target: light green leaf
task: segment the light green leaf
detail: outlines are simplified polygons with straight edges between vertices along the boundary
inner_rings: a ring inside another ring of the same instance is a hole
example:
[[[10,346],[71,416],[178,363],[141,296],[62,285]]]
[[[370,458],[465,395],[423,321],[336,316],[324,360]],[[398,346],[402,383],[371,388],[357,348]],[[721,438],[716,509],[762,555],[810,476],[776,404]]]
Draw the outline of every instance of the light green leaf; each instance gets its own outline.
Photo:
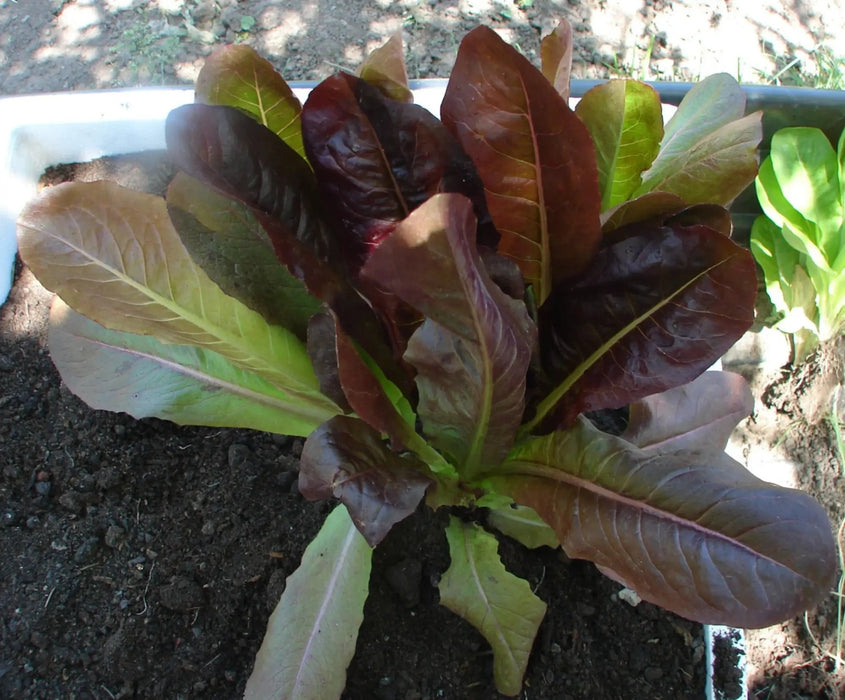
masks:
[[[736,80],[726,73],[720,73],[709,77],[694,86],[687,94],[666,126],[659,153],[651,167],[643,176],[643,181],[634,196],[657,190],[669,191],[681,197],[689,204],[705,202],[728,205],[753,179],[757,169],[757,146],[762,136],[761,112],[743,118],[746,102],[744,93]]]
[[[397,101],[409,103],[413,103],[413,94],[408,85],[408,78],[404,58],[404,51],[401,31],[398,31],[383,45],[370,53],[359,68],[359,76],[368,83],[375,86],[386,96]]]
[[[663,120],[660,99],[656,91],[645,83],[631,80],[612,80],[592,88],[586,93],[576,107],[576,112],[590,132],[595,146],[602,200],[602,211],[626,201],[642,182],[642,173],[651,165],[658,153],[663,135]]]
[[[533,594],[528,583],[508,572],[499,559],[497,539],[475,524],[465,523],[452,517],[446,531],[452,563],[443,576],[439,585],[441,603],[476,627],[492,647],[494,655],[494,677],[498,691],[506,695],[516,695],[520,692],[524,673],[537,631],[546,611],[546,604]]]
[[[554,532],[540,517],[534,510],[526,506],[516,505],[512,507],[507,506],[500,508],[492,509],[489,514],[488,523],[504,534],[516,540],[525,546],[532,549],[544,546],[555,548],[560,546],[559,540]]]
[[[57,296],[51,309],[48,344],[52,358],[68,388],[95,409],[128,413],[136,418],[155,417],[172,421],[179,424],[247,428],[289,435],[307,436],[325,420],[325,412],[313,410],[309,404],[297,400],[256,375],[234,367],[218,354],[204,349],[179,345],[164,345],[152,337],[108,330],[72,310]]]
[[[317,379],[303,343],[291,332],[277,326],[270,326],[260,315],[222,292],[192,260],[171,223],[163,198],[128,190],[109,182],[68,183],[48,189],[27,206],[17,222],[21,255],[44,286],[60,295],[69,306],[111,330],[155,336],[160,342],[201,347],[214,351],[239,368],[258,375],[327,417],[339,412],[336,406],[319,392]]]
[[[317,536],[308,546],[298,569],[288,577],[283,595],[271,617],[244,694],[245,700],[327,700],[339,698],[345,686],[347,667],[353,656],[369,584],[372,550],[355,527],[344,506],[339,505],[330,514]]]
[[[771,153],[772,169],[782,192],[788,203],[806,219],[816,224],[814,244],[821,250],[828,264],[835,261],[842,246],[839,235],[842,224],[842,208],[837,155],[824,133],[819,129],[804,127],[781,129],[772,136]]]
[[[684,97],[675,113],[666,125],[658,162],[654,164],[652,171],[656,173],[689,150],[707,135],[744,115],[746,102],[744,93],[736,80],[726,73],[720,73],[708,77],[694,86]]]
[[[817,227],[794,208],[786,197],[776,176],[771,158],[767,158],[762,164],[755,182],[757,197],[763,211],[774,224],[782,230],[782,234],[796,251],[809,258],[815,266],[824,269],[829,267],[823,251],[817,246]]]
[[[671,161],[665,160],[662,149],[651,169],[643,176],[643,183],[636,194],[657,190],[673,193],[683,198],[688,204],[711,203],[727,206],[753,181],[758,169],[757,149],[762,136],[761,112],[756,112],[710,132],[684,152],[673,157]]]
[[[305,157],[300,120],[301,104],[285,81],[268,61],[246,44],[224,46],[214,51],[206,60],[196,82],[196,101],[207,104],[229,106],[238,108],[275,133],[301,156]]]

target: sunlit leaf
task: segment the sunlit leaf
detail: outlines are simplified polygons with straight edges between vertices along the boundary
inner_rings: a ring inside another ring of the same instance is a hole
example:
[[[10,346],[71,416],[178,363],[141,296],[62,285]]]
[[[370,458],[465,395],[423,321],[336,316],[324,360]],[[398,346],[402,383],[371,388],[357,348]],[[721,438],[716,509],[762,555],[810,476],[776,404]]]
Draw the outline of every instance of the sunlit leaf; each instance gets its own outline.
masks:
[[[515,696],[521,692],[522,680],[535,637],[546,610],[546,604],[533,594],[528,583],[507,571],[498,556],[498,543],[495,537],[474,524],[464,523],[452,516],[446,531],[452,563],[441,579],[439,586],[441,603],[476,627],[492,647],[494,674],[497,690],[504,695]]]
[[[653,454],[601,432],[582,417],[572,429],[529,440],[519,445],[500,470],[513,476],[492,480],[498,490],[531,507],[553,527],[568,555],[593,561],[646,600],[698,622],[745,627],[763,627],[794,616],[827,595],[836,569],[836,554],[829,522],[825,511],[807,494],[761,481],[721,452]]]
[[[562,19],[553,32],[542,39],[540,45],[541,64],[543,74],[554,87],[564,100],[568,100],[570,95],[570,80],[573,50],[572,27],[568,20]]]
[[[300,155],[304,157],[300,119],[301,105],[289,86],[268,61],[258,55],[255,50],[244,44],[220,46],[207,57],[197,79],[195,89],[196,101],[212,105],[224,105],[237,108],[248,114],[275,134]]]
[[[222,292],[193,261],[173,228],[163,199],[103,181],[91,183],[66,183],[46,190],[22,212],[18,225],[20,249],[22,256],[44,284],[77,311],[112,330],[153,335],[162,342],[195,345],[213,350],[241,369],[255,373],[329,417],[338,409],[319,392],[317,380],[302,342],[291,331],[269,324],[257,313]]]
[[[340,697],[346,682],[345,670],[353,656],[369,585],[372,550],[353,524],[344,506],[340,505],[329,515],[317,536],[306,548],[299,568],[288,577],[281,599],[271,617],[244,694],[245,700],[318,700]]]
[[[365,81],[381,90],[387,97],[402,102],[413,102],[413,94],[408,85],[408,78],[404,58],[404,51],[401,30],[393,35],[384,45],[371,52],[360,67],[358,74]]]
[[[290,395],[256,375],[233,366],[218,354],[203,348],[160,343],[154,337],[108,330],[70,309],[57,297],[51,308],[49,334],[50,355],[68,388],[94,409],[128,413],[136,418],[156,417],[180,424],[246,428],[288,435],[307,436],[330,415]]]
[[[589,129],[595,146],[603,211],[628,200],[642,182],[642,174],[652,163],[658,153],[663,132],[662,106],[657,91],[645,83],[631,80],[611,80],[595,87],[586,92],[576,107],[576,113]]]
[[[556,283],[581,271],[594,255],[600,239],[600,197],[593,144],[587,129],[544,76],[489,28],[479,26],[463,39],[441,108],[443,123],[455,134],[476,165],[484,185],[488,206],[501,239],[497,250],[518,262],[539,303],[545,300]]]

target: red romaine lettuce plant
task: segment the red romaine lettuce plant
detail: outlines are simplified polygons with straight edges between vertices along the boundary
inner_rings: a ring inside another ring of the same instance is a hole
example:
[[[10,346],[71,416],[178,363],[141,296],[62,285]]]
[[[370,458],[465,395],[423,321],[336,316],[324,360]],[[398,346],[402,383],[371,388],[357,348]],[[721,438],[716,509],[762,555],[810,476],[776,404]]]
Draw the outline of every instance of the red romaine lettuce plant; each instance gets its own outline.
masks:
[[[694,620],[743,626],[765,626],[794,615],[826,593],[834,572],[833,539],[825,513],[808,496],[755,479],[722,451],[730,431],[750,410],[748,391],[738,376],[705,372],[751,324],[757,283],[751,254],[731,241],[726,204],[754,178],[760,115],[743,116],[742,92],[727,76],[706,79],[692,91],[664,130],[657,93],[641,83],[616,81],[594,88],[573,112],[567,105],[570,37],[565,24],[542,43],[542,73],[487,28],[476,29],[463,40],[438,118],[412,103],[398,38],[369,57],[358,77],[340,72],[314,87],[303,107],[269,64],[241,45],[213,53],[197,81],[197,103],[173,110],[165,126],[170,155],[180,170],[164,199],[103,182],[54,186],[28,205],[19,221],[21,255],[43,283],[59,295],[51,311],[50,350],[66,384],[92,406],[187,423],[243,427],[307,437],[301,459],[300,490],[308,498],[341,500],[287,582],[247,687],[248,697],[332,697],[342,693],[367,593],[372,547],[424,500],[432,507],[489,507],[488,523],[530,546],[561,545],[570,556],[588,559],[646,599]],[[498,560],[496,538],[479,525],[453,516],[446,532],[453,562],[440,581],[440,601],[476,626],[493,647],[495,680],[500,692],[517,695],[545,604]],[[630,422],[622,435],[605,433],[584,415],[630,405]]]

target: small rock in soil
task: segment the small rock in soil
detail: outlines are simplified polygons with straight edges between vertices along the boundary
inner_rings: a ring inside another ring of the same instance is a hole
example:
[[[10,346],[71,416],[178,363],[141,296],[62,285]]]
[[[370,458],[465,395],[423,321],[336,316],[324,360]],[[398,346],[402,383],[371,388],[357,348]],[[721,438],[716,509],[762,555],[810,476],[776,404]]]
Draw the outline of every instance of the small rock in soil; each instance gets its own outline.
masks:
[[[646,680],[650,682],[653,682],[660,679],[663,675],[663,672],[661,668],[653,666],[649,666],[644,670],[643,675]]]
[[[228,450],[228,464],[230,468],[235,468],[241,466],[250,457],[250,451],[247,446],[239,443],[233,443]]]
[[[161,588],[160,593],[161,604],[168,609],[175,611],[186,611],[200,607],[205,603],[202,589],[198,584],[184,577],[177,577],[168,585]]]
[[[96,555],[100,545],[99,537],[93,536],[86,539],[76,551],[73,558],[75,563],[82,564],[87,564],[92,562]]]
[[[417,559],[407,558],[387,568],[385,576],[390,587],[406,607],[412,608],[418,605],[420,601],[420,587],[422,571],[422,563]]]
[[[104,538],[105,544],[112,549],[119,549],[126,540],[126,532],[122,527],[115,525],[110,525],[107,529]]]

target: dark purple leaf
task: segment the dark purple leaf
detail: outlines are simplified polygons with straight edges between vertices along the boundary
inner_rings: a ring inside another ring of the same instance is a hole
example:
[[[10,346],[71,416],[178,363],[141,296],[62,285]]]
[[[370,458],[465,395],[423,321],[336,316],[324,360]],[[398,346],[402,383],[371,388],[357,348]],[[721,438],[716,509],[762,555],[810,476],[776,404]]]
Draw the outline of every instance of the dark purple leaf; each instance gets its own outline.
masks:
[[[626,237],[601,250],[587,271],[571,282],[560,285],[540,310],[540,343],[542,364],[550,386],[528,427],[547,431],[572,424],[579,412],[620,407],[651,394],[689,382],[715,362],[752,324],[757,286],[754,261],[750,254],[717,231],[702,226],[670,228],[630,227]]]
[[[305,162],[271,132],[234,108],[194,104],[177,108],[168,115],[166,126],[168,150],[177,167],[216,190],[249,206],[270,238],[277,256],[293,275],[304,282],[308,291],[335,311],[347,332],[359,341],[378,362],[392,380],[404,390],[408,390],[408,381],[394,359],[382,323],[344,274],[344,262],[336,248],[332,231],[324,222],[313,173]]]
[[[178,168],[224,194],[240,201],[284,225],[287,230],[320,258],[329,261],[336,266],[340,264],[333,233],[324,220],[314,175],[306,162],[299,155],[272,132],[235,108],[215,105],[191,104],[171,110],[166,121],[166,139],[169,154]]]
[[[473,160],[482,179],[492,220],[502,237],[497,250],[518,262],[528,283],[533,284],[538,302],[545,300],[556,283],[581,271],[594,255],[600,240],[600,197],[595,154],[590,133],[546,78],[514,49],[486,27],[476,28],[463,39],[441,109],[442,120]]]
[[[474,241],[475,222],[470,201],[461,195],[445,194],[435,196],[414,212],[373,252],[361,272],[364,277],[375,280],[427,317],[425,322],[411,337],[405,359],[416,368],[420,399],[418,410],[426,435],[433,445],[448,454],[465,478],[500,461],[511,446],[523,414],[526,374],[535,340],[535,330],[524,303],[507,296],[488,276]]]
[[[378,433],[361,420],[345,416],[337,416],[319,427],[307,438],[300,461],[299,490],[309,501],[335,497],[345,504],[354,523],[370,545],[375,546],[386,536],[392,526],[412,513],[424,496],[427,488],[435,482],[425,474],[425,465],[411,457],[403,457],[390,450],[382,441]]]
[[[662,453],[684,451],[710,452],[723,450],[732,432],[738,423],[752,413],[754,403],[750,388],[741,375],[728,372],[712,371],[706,372],[690,383],[644,398],[630,406],[630,421],[622,438],[644,450]]]
[[[388,384],[385,378],[377,375],[379,371],[361,357],[361,353],[352,340],[341,328],[336,317],[330,312],[313,316],[308,333],[308,347],[322,391],[340,406],[347,407],[359,417],[379,432],[387,434],[394,449],[399,450],[406,449],[408,438],[413,429],[413,413],[406,421],[400,414],[394,402],[404,401],[398,389]]]
[[[829,520],[824,510],[806,494],[761,481],[721,452],[721,458],[682,453],[654,455],[603,433],[582,417],[573,428],[523,442],[497,471],[511,475],[493,480],[494,486],[520,504],[530,506],[553,527],[569,557],[588,559],[652,603],[699,622],[744,627],[764,627],[794,616],[827,596],[836,570],[836,554]]]
[[[324,81],[311,92],[303,109],[302,118],[306,153],[318,176],[324,200],[332,210],[347,253],[356,269],[365,261],[371,249],[414,209],[438,192],[459,192],[472,199],[479,222],[479,243],[495,246],[497,236],[489,220],[482,186],[472,163],[455,140],[437,119],[422,107],[387,99],[377,88],[349,74],[338,73]]]
[[[336,338],[336,322],[330,311],[324,311],[313,315],[308,323],[306,348],[318,380],[321,392],[328,397],[344,411],[348,413],[353,411],[340,384]]]

